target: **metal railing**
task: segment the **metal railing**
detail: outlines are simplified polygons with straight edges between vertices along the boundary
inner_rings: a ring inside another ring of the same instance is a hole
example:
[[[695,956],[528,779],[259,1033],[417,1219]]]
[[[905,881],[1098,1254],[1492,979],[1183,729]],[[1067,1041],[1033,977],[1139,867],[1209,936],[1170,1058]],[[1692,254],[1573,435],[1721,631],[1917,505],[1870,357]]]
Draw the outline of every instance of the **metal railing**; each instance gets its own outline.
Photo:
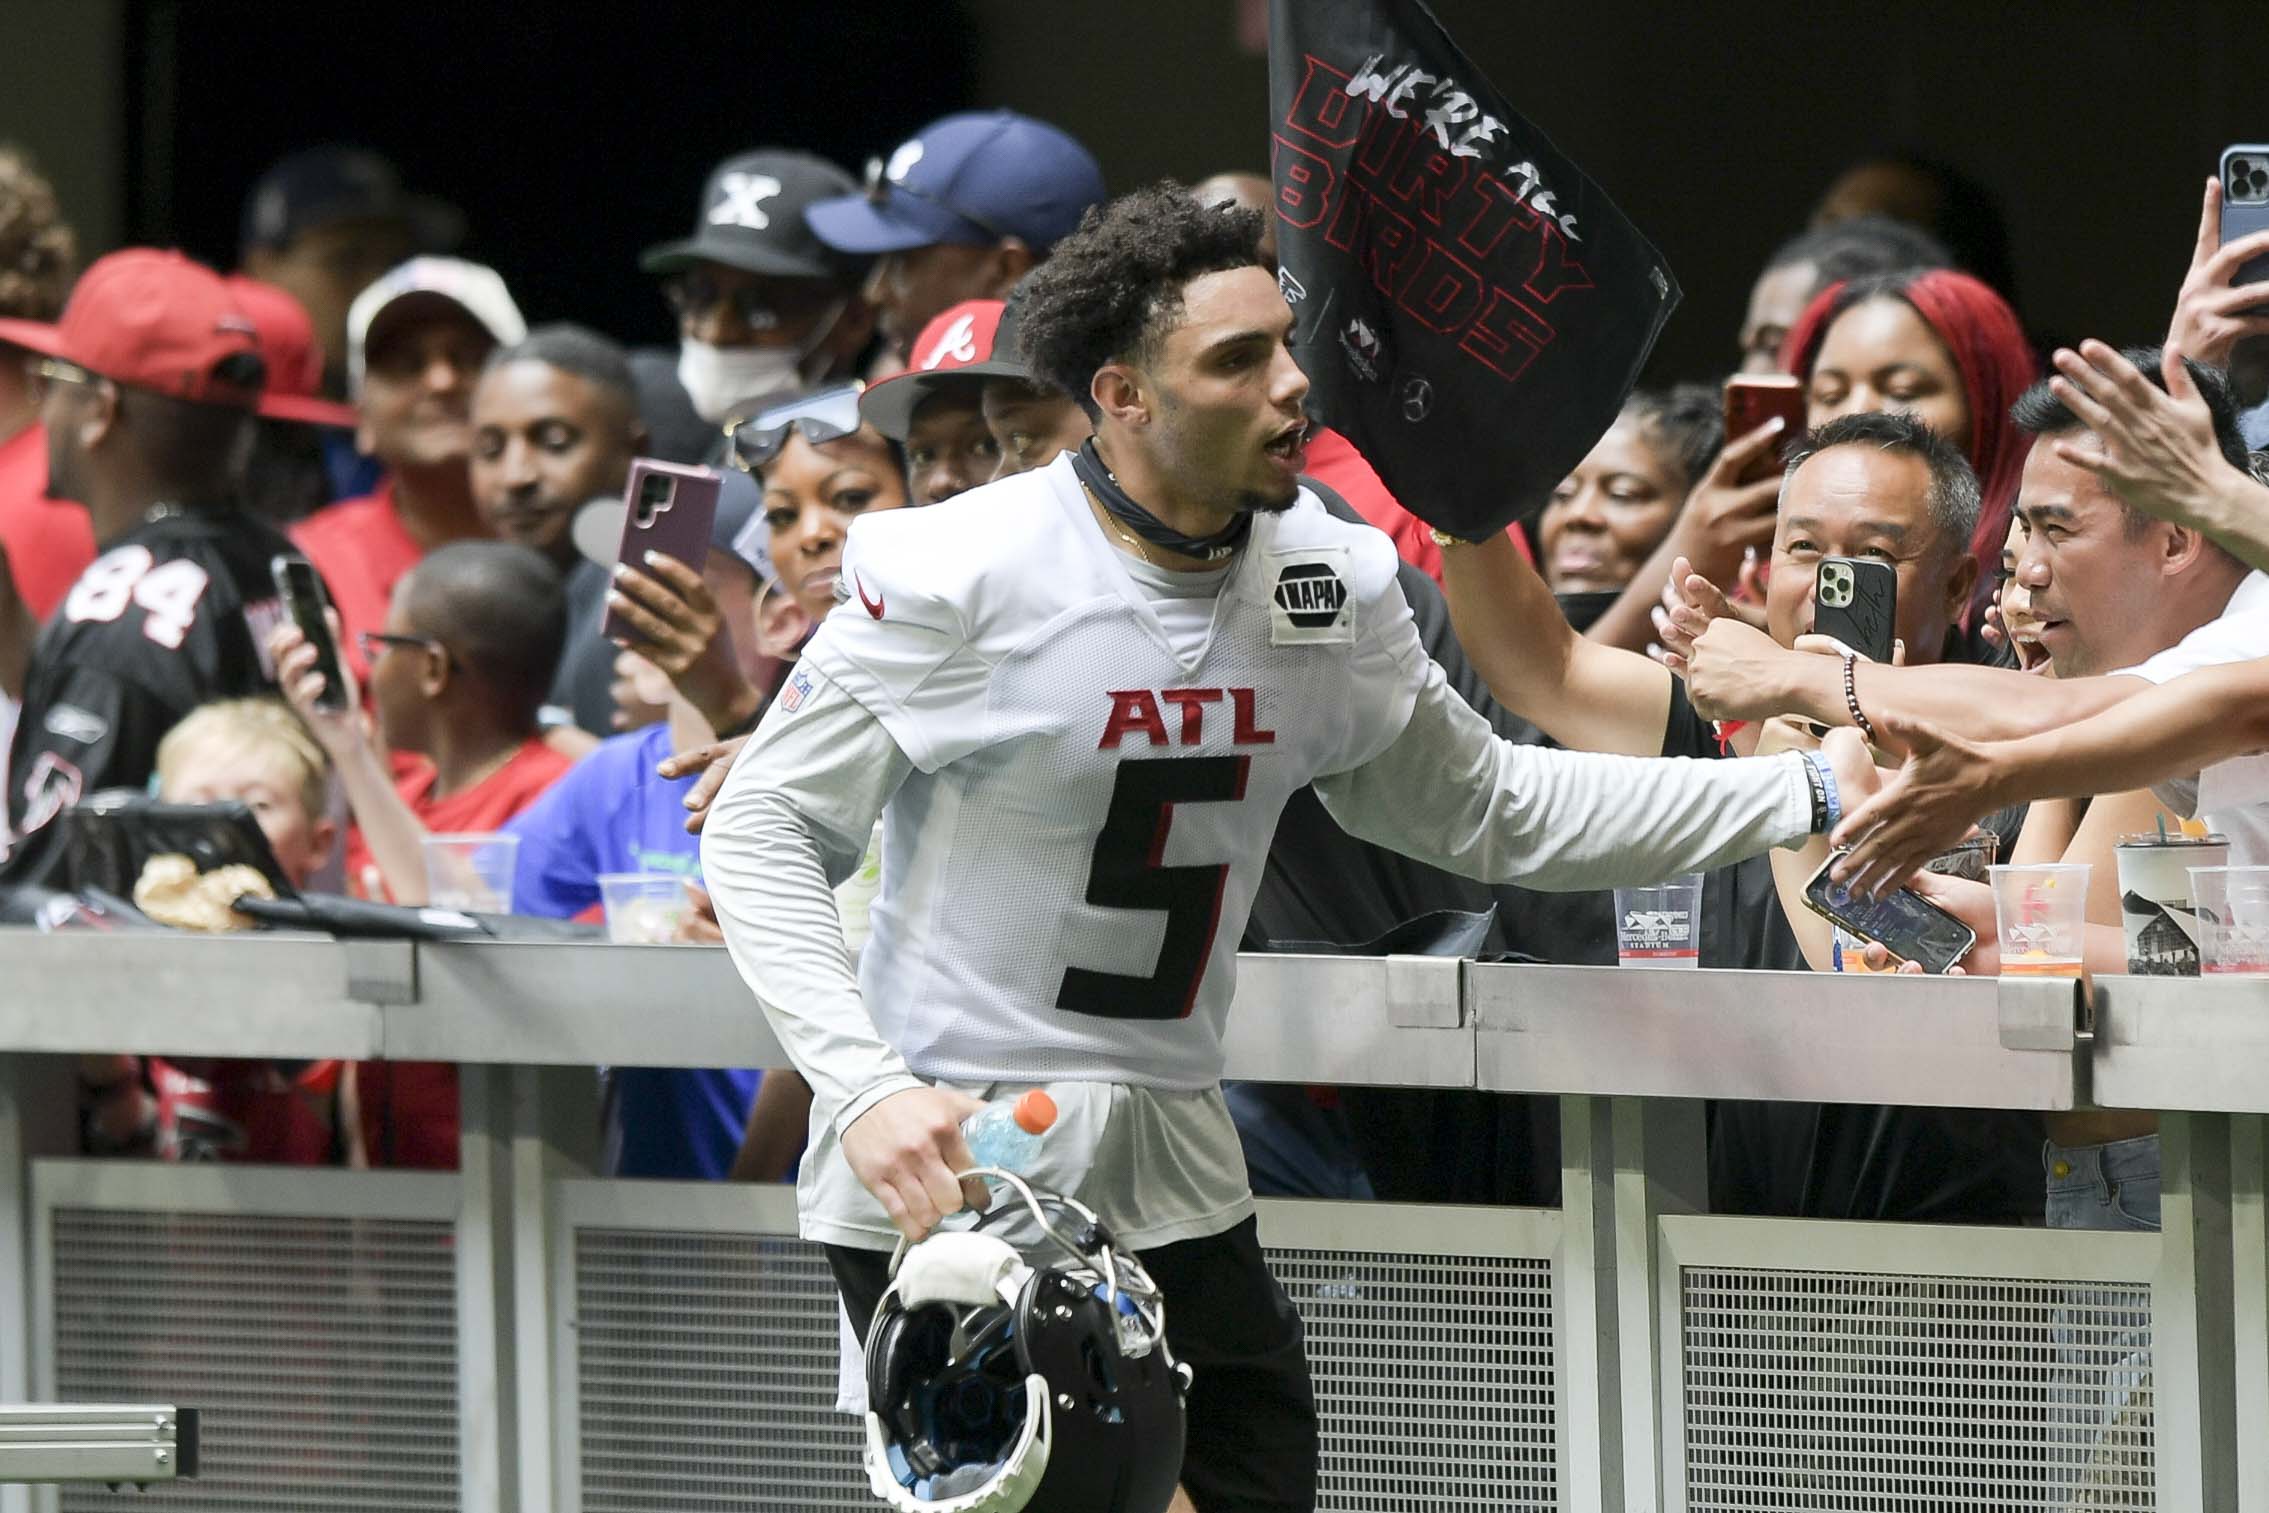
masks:
[[[1245,957],[1226,1043],[1233,1077],[1561,1095],[1563,1207],[1554,1211],[1264,1203],[1263,1240],[1308,1323],[1326,1428],[1325,1507],[1665,1508],[1879,1505],[2269,1507],[2269,1206],[2263,1202],[2269,983],[2103,979],[2089,1007],[2073,982],[1501,966],[1412,958]],[[0,933],[0,1402],[100,1397],[208,1403],[205,1480],[151,1490],[135,1507],[331,1506],[545,1510],[866,1505],[827,1397],[834,1351],[829,1285],[783,1190],[610,1180],[596,1174],[593,1065],[772,1066],[783,1058],[722,950]],[[2165,1111],[2167,1230],[2162,1236],[1747,1219],[1702,1213],[1700,1100],[1720,1097],[2036,1110],[2113,1106]],[[458,1174],[159,1167],[73,1160],[68,1051],[455,1061],[463,1067],[463,1157]],[[107,1492],[0,1490],[0,1510],[111,1507]],[[434,1437],[432,1411],[453,1401],[454,1437]]]

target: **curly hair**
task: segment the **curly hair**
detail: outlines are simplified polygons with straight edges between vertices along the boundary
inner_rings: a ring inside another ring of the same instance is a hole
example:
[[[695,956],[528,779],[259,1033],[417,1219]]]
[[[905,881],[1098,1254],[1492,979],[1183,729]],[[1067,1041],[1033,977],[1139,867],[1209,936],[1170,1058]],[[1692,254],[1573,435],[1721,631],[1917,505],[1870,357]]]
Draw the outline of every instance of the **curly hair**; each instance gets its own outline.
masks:
[[[1185,285],[1205,274],[1263,265],[1260,249],[1264,220],[1259,210],[1197,204],[1187,189],[1169,179],[1089,209],[1079,226],[1025,280],[1018,335],[1023,354],[1037,377],[1070,396],[1094,420],[1100,412],[1089,391],[1093,374],[1108,362],[1151,360],[1180,315]]]
[[[76,235],[62,217],[52,186],[37,170],[26,153],[12,145],[0,144],[0,316],[50,322],[60,313],[75,273]]]

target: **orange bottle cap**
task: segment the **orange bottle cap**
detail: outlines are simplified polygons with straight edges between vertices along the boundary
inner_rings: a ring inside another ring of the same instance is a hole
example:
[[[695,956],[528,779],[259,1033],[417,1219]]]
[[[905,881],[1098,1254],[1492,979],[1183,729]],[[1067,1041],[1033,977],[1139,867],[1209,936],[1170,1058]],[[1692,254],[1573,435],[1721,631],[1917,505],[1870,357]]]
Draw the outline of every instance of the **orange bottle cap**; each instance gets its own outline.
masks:
[[[1034,1088],[1021,1095],[1013,1105],[1012,1116],[1016,1124],[1027,1133],[1035,1135],[1043,1134],[1052,1127],[1058,1116],[1058,1107],[1045,1090]]]

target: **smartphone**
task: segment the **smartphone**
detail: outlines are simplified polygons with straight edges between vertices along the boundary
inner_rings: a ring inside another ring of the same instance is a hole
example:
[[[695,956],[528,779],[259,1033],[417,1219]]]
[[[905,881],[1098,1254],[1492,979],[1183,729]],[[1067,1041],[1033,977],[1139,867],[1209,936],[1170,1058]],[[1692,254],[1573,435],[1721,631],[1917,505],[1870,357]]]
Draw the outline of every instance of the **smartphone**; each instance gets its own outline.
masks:
[[[698,572],[705,566],[722,483],[721,474],[709,468],[676,464],[649,458],[637,458],[632,462],[624,494],[626,509],[616,561],[647,573],[646,554],[651,551],[667,555]],[[643,638],[610,608],[601,624],[601,636],[635,643]]]
[[[1918,963],[1926,973],[1942,974],[1961,961],[1976,944],[1976,933],[1962,921],[1910,889],[1902,888],[1878,900],[1855,894],[1830,878],[1829,868],[1842,854],[1837,852],[1811,877],[1802,893],[1807,907],[1856,937],[1882,944],[1895,958]]]
[[[2219,176],[2223,187],[2220,228],[2220,240],[2224,246],[2239,238],[2269,228],[2269,144],[2231,144],[2222,152]],[[2237,284],[2269,281],[2269,254],[2245,262],[2232,278]]]
[[[347,685],[326,614],[330,602],[319,575],[309,561],[296,555],[278,554],[271,558],[271,573],[288,616],[317,654],[316,670],[324,676],[324,686],[313,702],[317,709],[335,714],[347,709]]]
[[[1769,475],[1779,469],[1790,446],[1806,430],[1807,404],[1802,382],[1791,374],[1735,375],[1724,382],[1725,437],[1728,443],[1741,438],[1777,416],[1785,421],[1774,457],[1753,467],[1744,481]]]
[[[1817,563],[1813,633],[1831,636],[1868,659],[1887,665],[1893,660],[1896,629],[1897,578],[1892,565],[1875,559],[1828,557]]]

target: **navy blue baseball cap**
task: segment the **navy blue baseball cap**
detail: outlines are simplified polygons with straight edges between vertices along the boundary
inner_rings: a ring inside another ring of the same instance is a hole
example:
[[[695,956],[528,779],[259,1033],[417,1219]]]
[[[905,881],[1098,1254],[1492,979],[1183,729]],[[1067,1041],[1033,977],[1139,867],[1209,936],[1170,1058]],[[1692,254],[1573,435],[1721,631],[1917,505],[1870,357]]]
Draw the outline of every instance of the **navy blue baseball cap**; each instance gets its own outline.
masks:
[[[954,113],[928,125],[889,156],[869,163],[865,192],[812,203],[804,214],[821,241],[843,252],[876,255],[943,243],[986,246],[1011,236],[1042,253],[1075,229],[1086,210],[1106,198],[1103,177],[1094,156],[1067,132],[1032,117],[1005,111]]]
[[[276,162],[260,177],[246,197],[240,230],[241,247],[285,247],[303,231],[345,220],[397,221],[409,230],[413,252],[451,252],[463,238],[465,220],[459,211],[439,200],[406,192],[393,165],[378,154],[348,145],[310,148]]]

